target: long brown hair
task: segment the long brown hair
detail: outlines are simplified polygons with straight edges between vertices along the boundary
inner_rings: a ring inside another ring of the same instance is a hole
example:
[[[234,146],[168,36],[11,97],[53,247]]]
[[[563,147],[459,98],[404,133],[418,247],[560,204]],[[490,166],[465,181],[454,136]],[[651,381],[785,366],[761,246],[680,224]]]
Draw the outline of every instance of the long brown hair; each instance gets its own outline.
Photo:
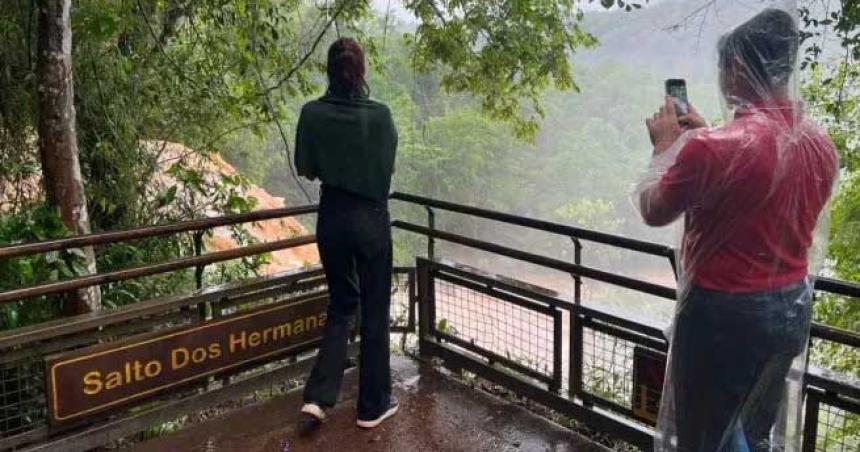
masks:
[[[328,93],[332,95],[349,98],[369,95],[369,88],[365,80],[366,70],[365,55],[359,43],[354,38],[339,38],[328,48],[327,71],[329,84]]]

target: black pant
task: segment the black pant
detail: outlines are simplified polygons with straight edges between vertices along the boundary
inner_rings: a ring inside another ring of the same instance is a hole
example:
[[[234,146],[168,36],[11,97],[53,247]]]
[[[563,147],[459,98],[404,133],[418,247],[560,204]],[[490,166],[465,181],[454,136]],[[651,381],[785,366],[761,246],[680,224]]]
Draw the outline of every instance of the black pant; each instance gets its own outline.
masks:
[[[374,201],[328,187],[324,187],[320,203],[317,228],[318,247],[326,275],[330,297],[323,342],[314,368],[307,382],[303,400],[331,408],[337,401],[344,371],[350,324],[357,307],[361,307],[360,344],[360,388],[357,408],[359,419],[374,419],[386,411],[390,403],[391,391],[389,336],[389,313],[391,290],[392,256],[392,243],[390,221],[386,201]]]
[[[770,433],[784,399],[786,378],[794,358],[804,350],[808,339],[812,312],[811,291],[806,282],[775,291],[751,294],[733,294],[693,287],[678,315],[672,347],[670,383],[675,393],[674,417],[677,423],[679,452],[771,451]]]

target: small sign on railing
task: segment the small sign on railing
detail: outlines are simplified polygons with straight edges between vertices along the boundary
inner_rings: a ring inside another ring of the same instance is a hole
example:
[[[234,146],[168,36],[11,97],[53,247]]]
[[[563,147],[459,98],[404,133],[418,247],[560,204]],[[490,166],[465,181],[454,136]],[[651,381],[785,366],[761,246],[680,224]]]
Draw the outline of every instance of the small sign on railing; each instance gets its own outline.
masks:
[[[49,417],[52,423],[70,422],[215,374],[268,357],[313,347],[321,337],[326,320],[327,296],[313,298],[270,306],[203,323],[157,333],[140,335],[118,343],[97,345],[47,358]]]
[[[661,399],[666,365],[666,355],[637,345],[634,349],[633,362],[633,396],[632,405],[634,415],[653,424],[657,422]]]

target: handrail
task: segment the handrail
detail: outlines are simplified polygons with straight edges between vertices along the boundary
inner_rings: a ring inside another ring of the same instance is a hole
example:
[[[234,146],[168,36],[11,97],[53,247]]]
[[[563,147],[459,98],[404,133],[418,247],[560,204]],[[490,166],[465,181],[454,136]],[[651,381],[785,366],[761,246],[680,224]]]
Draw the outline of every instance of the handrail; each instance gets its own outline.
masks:
[[[316,266],[308,270],[281,272],[209,287],[195,291],[191,294],[169,295],[124,305],[113,309],[87,313],[39,323],[0,332],[0,352],[16,346],[37,342],[55,337],[84,332],[100,328],[104,326],[161,314],[172,309],[181,309],[207,302],[212,302],[233,299],[249,293],[258,294],[274,289],[283,292],[285,287],[303,280],[312,281],[325,275],[320,267]]]
[[[631,278],[592,268],[522,251],[491,243],[447,232],[435,230],[422,226],[397,220],[393,222],[393,226],[404,230],[493,253],[569,273],[580,275],[584,277],[669,299],[675,299],[675,289],[665,286]]]
[[[90,234],[62,239],[51,240],[8,246],[0,246],[0,259],[36,254],[53,251],[97,245],[101,245],[132,240],[162,236],[191,231],[198,231],[218,227],[294,216],[317,212],[317,205],[305,205],[301,206],[254,211],[246,213],[199,219],[170,224],[116,231]]]
[[[396,192],[391,195],[391,199],[427,206],[520,226],[603,244],[611,245],[652,255],[672,258],[675,249],[669,246],[633,239],[596,231],[543,220],[536,219],[465,205],[400,192]]]
[[[857,282],[841,280],[825,277],[816,277],[814,287],[817,290],[825,291],[830,293],[847,296],[860,300],[860,282]]]
[[[427,236],[490,252],[542,266],[582,276],[588,278],[666,298],[675,299],[675,289],[627,277],[518,250],[508,247],[398,220],[392,223],[393,227]],[[391,198],[424,206],[428,206],[559,234],[568,235],[578,234],[577,238],[613,245],[645,253],[671,257],[674,253],[673,248],[662,245],[564,225],[530,218],[403,193],[395,192]],[[816,277],[814,286],[815,290],[847,296],[849,300],[860,302],[860,283],[824,277]],[[813,323],[812,332],[816,337],[860,348],[860,334],[823,324]]]
[[[857,348],[860,348],[860,333],[854,332],[824,324],[813,322],[811,327],[811,331],[814,337],[846,345]]]
[[[271,242],[257,244],[244,247],[215,252],[200,256],[188,257],[157,264],[136,267],[109,272],[72,278],[67,280],[0,292],[0,304],[7,303],[38,296],[60,293],[103,284],[176,271],[265,253],[310,244],[316,241],[315,236],[310,235],[300,237]]]
[[[530,218],[431,198],[422,196],[399,192],[394,192],[390,198],[427,207],[432,207],[515,225],[604,244],[611,245],[656,256],[673,257],[675,252],[674,248],[669,246],[571,226],[563,224]],[[815,277],[815,289],[854,298],[860,300],[860,282],[845,281],[826,277]]]

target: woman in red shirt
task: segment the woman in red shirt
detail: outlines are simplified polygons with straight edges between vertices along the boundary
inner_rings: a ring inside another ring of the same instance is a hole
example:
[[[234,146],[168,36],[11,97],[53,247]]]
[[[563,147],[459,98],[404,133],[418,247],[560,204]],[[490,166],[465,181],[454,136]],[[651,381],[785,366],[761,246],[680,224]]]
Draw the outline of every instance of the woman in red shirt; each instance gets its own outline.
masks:
[[[662,226],[684,216],[684,230],[680,251],[679,295],[655,448],[691,452],[771,450],[799,437],[784,428],[785,397],[791,365],[807,346],[811,316],[811,287],[808,264],[816,223],[830,196],[839,162],[828,134],[805,117],[792,87],[800,38],[795,21],[785,10],[767,9],[722,38],[719,45],[721,89],[735,116],[726,125],[709,129],[694,109],[688,116],[677,118],[671,99],[646,122],[654,148],[652,175],[640,185],[639,200],[642,217],[650,226]]]

